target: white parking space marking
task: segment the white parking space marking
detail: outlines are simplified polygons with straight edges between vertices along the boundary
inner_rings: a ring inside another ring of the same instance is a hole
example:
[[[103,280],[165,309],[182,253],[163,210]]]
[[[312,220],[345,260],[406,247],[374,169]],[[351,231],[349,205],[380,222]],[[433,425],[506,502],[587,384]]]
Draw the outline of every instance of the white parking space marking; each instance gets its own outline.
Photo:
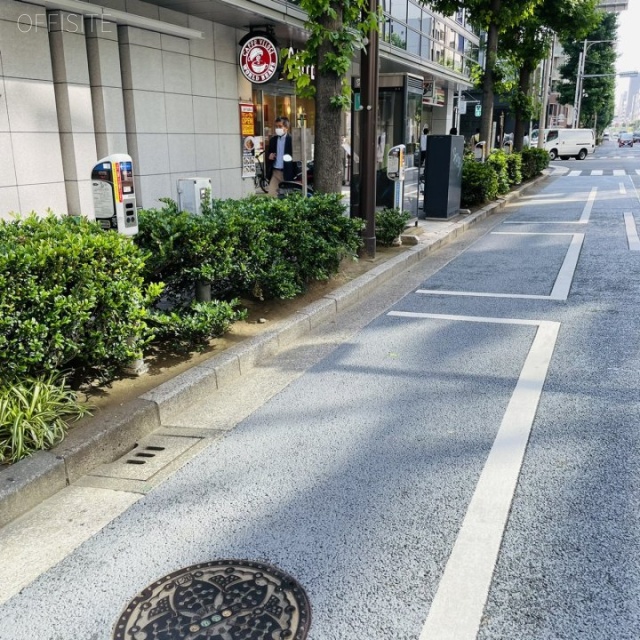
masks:
[[[625,195],[626,195],[626,189],[623,183],[619,183],[619,190],[620,194]]]
[[[626,174],[625,170],[619,169],[614,169],[613,171],[613,175],[616,176],[626,175]]]
[[[593,187],[587,199],[587,201],[579,219],[575,221],[539,221],[535,220],[515,221],[506,221],[502,224],[524,225],[525,224],[586,224],[589,222],[592,209],[594,205],[598,189],[597,187]]]
[[[624,212],[625,227],[629,246],[629,250],[634,251],[640,251],[640,237],[638,236],[638,232],[632,212]]]
[[[565,301],[568,297],[585,235],[581,233],[543,233],[493,232],[492,235],[528,235],[573,236],[562,265],[559,271],[550,295],[480,292],[428,289],[417,289],[416,294],[479,297],[543,300]]]
[[[478,634],[491,583],[531,430],[557,338],[560,326],[557,322],[441,315],[391,311],[388,315],[417,318],[509,324],[537,325],[538,329],[501,423],[500,427],[478,482],[432,603],[419,640],[475,640]]]

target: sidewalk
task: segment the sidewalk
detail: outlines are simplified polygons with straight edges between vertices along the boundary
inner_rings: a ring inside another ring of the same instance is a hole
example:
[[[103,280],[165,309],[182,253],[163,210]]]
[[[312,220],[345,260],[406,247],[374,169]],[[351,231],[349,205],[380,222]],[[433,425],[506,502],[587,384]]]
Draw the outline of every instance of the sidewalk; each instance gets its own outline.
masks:
[[[0,528],[88,473],[99,465],[112,462],[130,451],[139,440],[170,423],[172,416],[215,391],[225,389],[237,384],[256,365],[270,358],[293,341],[320,324],[327,322],[352,305],[365,298],[378,286],[429,255],[433,251],[450,242],[476,222],[499,210],[507,203],[544,180],[551,172],[545,171],[544,175],[511,192],[506,196],[471,213],[458,215],[448,220],[425,220],[413,218],[403,238],[403,243],[411,246],[407,250],[313,303],[265,333],[245,341],[175,377],[136,399],[112,410],[105,411],[70,432],[64,441],[53,450],[42,452],[0,471]]]

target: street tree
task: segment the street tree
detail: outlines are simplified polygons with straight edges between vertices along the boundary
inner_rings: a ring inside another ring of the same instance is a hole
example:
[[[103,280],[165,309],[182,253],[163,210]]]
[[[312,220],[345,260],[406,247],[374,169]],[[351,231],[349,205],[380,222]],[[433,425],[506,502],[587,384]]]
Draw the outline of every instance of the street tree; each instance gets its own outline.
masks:
[[[480,133],[482,140],[490,140],[492,127],[495,86],[499,79],[498,54],[499,36],[509,30],[514,28],[531,15],[541,0],[431,0],[427,3],[437,11],[446,15],[452,15],[461,9],[465,9],[471,24],[487,32],[486,49],[486,59],[485,68],[482,79],[482,111]]]
[[[598,136],[611,123],[615,109],[615,65],[616,57],[615,42],[617,34],[617,13],[603,13],[599,24],[581,39],[570,36],[560,41],[568,57],[567,63],[560,70],[563,82],[559,87],[561,104],[573,104],[579,70],[578,69],[579,58],[584,49],[584,40],[587,40],[588,51],[584,66],[584,75],[597,77],[584,77],[579,126],[595,128]]]
[[[521,151],[526,126],[533,116],[536,108],[535,100],[532,91],[532,81],[535,70],[541,61],[547,58],[553,43],[555,34],[562,40],[568,38],[584,38],[601,20],[602,12],[597,10],[597,0],[575,0],[571,2],[559,3],[555,0],[543,0],[534,11],[513,28],[501,34],[499,42],[500,56],[506,58],[517,71],[517,80],[507,94],[515,116],[514,135],[514,148]]]
[[[304,50],[292,54],[285,51],[284,71],[295,84],[298,95],[315,98],[316,110],[314,160],[314,190],[323,193],[340,193],[342,183],[341,142],[341,113],[350,107],[350,87],[346,78],[355,54],[363,47],[366,35],[373,29],[378,29],[379,17],[377,12],[369,10],[369,0],[300,0],[299,5],[308,15],[306,27],[309,33]],[[306,71],[310,65],[315,65],[315,82]]]

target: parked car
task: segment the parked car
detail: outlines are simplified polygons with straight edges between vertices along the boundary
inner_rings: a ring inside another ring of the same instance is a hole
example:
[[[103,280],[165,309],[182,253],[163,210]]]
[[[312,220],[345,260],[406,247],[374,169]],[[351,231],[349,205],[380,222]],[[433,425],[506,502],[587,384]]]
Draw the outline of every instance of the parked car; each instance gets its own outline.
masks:
[[[627,132],[619,133],[618,142],[618,147],[633,147],[634,140],[632,134]]]
[[[640,143],[640,131],[634,131],[632,135],[633,139],[633,143],[637,143],[636,142]]]
[[[608,141],[610,140],[610,136],[609,132],[604,132],[603,135],[603,141]]]

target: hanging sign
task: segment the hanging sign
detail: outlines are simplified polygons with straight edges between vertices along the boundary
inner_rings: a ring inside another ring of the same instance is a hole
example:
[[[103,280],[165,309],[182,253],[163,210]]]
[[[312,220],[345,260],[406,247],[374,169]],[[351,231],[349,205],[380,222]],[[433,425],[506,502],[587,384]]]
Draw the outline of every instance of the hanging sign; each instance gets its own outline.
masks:
[[[254,114],[255,108],[252,103],[239,103],[240,115],[241,141],[242,169],[242,177],[254,177],[256,173],[255,160],[256,147]]]
[[[259,33],[255,32],[244,37],[240,42],[241,48],[239,56],[239,63],[241,71],[246,78],[255,84],[260,84],[265,83],[273,78],[278,70],[279,62],[278,49],[276,43],[265,33]]]

